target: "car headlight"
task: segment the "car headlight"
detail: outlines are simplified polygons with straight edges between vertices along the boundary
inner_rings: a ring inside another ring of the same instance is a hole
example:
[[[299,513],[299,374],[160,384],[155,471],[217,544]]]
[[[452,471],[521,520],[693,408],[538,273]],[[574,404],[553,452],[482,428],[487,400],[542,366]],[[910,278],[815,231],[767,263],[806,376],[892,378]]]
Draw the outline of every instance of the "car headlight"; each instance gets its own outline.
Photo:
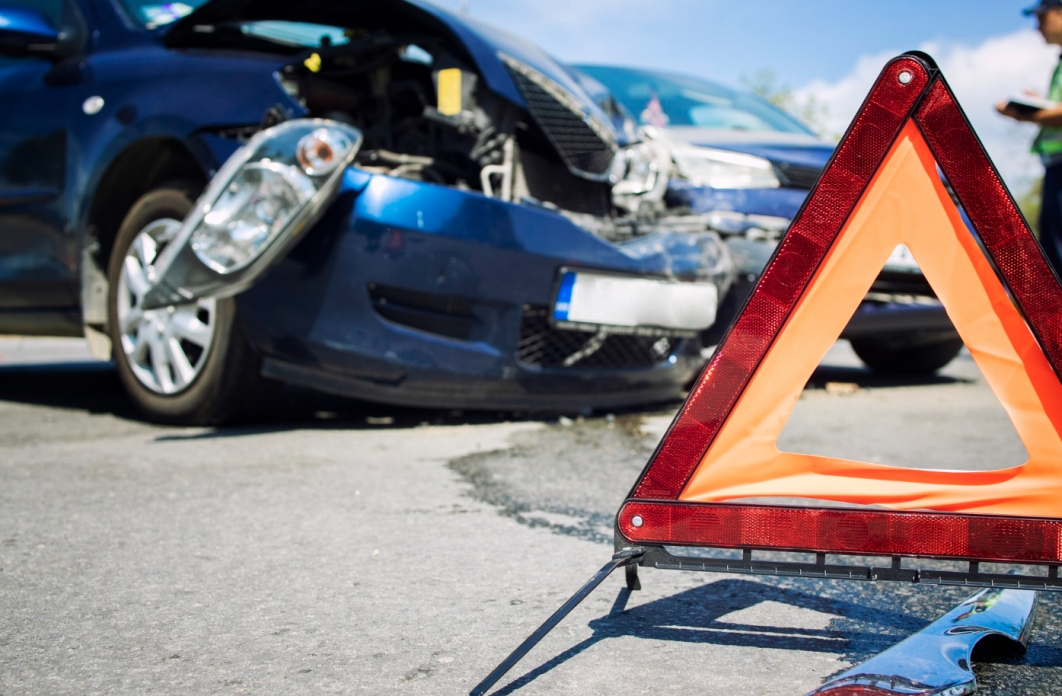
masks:
[[[684,177],[697,185],[721,189],[780,188],[780,182],[775,174],[772,164],[766,159],[751,155],[704,147],[682,147],[673,149],[673,157],[676,169]]]
[[[665,144],[652,138],[652,133],[643,130],[641,134],[644,140],[633,145],[619,149],[614,160],[610,178],[614,183],[612,190],[614,204],[631,212],[637,213],[641,205],[646,202],[656,203],[663,200],[671,171],[671,152]]]
[[[265,248],[298,219],[319,193],[328,187],[334,173],[351,160],[361,139],[358,132],[337,122],[324,126],[316,122],[295,121],[280,126],[253,150],[241,158],[242,162],[230,172],[221,171],[197,207],[202,219],[191,237],[191,248],[204,264],[222,275],[245,268],[259,257]]]
[[[665,175],[650,145],[645,142],[619,150],[613,164],[613,178],[616,182],[613,190],[615,194],[639,195],[653,190],[660,176]]]
[[[294,243],[302,231],[315,223],[338,192],[346,167],[352,163],[362,143],[362,132],[345,124],[323,119],[296,119],[259,132],[223,165],[182,225],[177,237],[162,250],[151,271],[152,286],[140,302],[144,310],[189,302],[199,298],[231,296],[247,288]]]

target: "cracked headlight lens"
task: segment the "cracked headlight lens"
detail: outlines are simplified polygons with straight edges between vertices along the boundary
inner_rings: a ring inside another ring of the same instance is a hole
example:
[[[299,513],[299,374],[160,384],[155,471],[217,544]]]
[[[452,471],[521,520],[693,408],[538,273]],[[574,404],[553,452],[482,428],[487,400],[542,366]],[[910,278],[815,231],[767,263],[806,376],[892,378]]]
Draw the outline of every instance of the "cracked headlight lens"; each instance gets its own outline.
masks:
[[[150,274],[151,285],[141,300],[141,308],[152,309],[188,303],[205,297],[231,297],[249,288],[299,241],[303,232],[316,224],[342,188],[348,166],[352,163],[363,141],[360,130],[333,120],[308,118],[287,121],[258,132],[223,164],[180,227],[175,237],[158,254]]]
[[[230,183],[203,219],[203,223],[192,236],[192,248],[203,263],[220,273],[228,273],[244,267],[256,258],[262,249],[292,221],[304,203],[312,199],[317,190],[308,176],[296,167],[266,160],[246,165]]]
[[[704,147],[681,147],[673,150],[673,157],[676,169],[685,178],[697,185],[721,189],[779,188],[780,183],[770,162],[766,159],[756,156]]]
[[[325,188],[335,188],[337,171],[351,161],[360,143],[360,133],[341,124],[316,120],[286,122],[262,134],[241,151],[243,162],[228,162],[202,199],[201,220],[191,236],[190,247],[202,263],[219,274],[230,274],[245,268],[261,257],[274,241],[287,231],[297,234],[300,223],[309,207]]]
[[[667,145],[655,139],[655,133],[646,128],[641,134],[645,139],[641,142],[620,149],[615,157],[610,179],[614,182],[612,190],[614,205],[637,215],[646,203],[650,206],[661,206],[666,192],[671,170],[671,152]]]

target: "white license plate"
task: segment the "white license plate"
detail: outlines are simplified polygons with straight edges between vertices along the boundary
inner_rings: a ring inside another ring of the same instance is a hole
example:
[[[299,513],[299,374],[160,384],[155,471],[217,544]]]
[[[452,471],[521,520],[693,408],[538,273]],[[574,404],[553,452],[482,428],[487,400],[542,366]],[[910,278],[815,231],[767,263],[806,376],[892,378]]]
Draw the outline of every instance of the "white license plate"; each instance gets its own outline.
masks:
[[[894,250],[886,262],[884,268],[886,270],[915,273],[920,272],[920,268],[906,245],[899,245]]]
[[[709,328],[715,321],[719,299],[717,287],[711,282],[680,282],[621,277],[587,272],[565,271],[562,276],[553,314],[554,321],[562,324],[635,329],[639,327],[694,332]]]

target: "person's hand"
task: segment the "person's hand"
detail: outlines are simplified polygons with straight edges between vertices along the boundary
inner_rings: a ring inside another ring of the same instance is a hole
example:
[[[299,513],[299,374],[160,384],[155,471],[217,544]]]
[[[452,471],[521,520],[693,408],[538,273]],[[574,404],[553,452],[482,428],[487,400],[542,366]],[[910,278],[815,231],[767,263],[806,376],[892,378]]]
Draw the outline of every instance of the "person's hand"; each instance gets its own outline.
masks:
[[[1015,107],[1011,106],[1005,101],[1001,101],[996,104],[996,108],[999,113],[1005,116],[1021,122],[1034,122],[1038,112],[1029,112],[1020,110]]]

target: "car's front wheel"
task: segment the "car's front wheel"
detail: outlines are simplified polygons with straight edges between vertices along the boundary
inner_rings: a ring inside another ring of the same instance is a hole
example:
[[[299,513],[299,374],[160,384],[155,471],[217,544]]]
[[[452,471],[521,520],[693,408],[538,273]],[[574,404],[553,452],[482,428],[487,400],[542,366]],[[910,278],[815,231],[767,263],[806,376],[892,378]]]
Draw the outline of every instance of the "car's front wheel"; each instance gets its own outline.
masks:
[[[934,373],[948,364],[958,355],[963,346],[962,340],[956,337],[949,337],[915,340],[909,337],[898,337],[892,338],[877,337],[873,338],[851,339],[850,343],[857,356],[869,367],[875,371],[885,374],[904,375],[926,375]]]
[[[109,329],[118,375],[137,406],[151,419],[176,424],[215,425],[245,414],[261,403],[257,396],[261,389],[260,360],[249,347],[236,320],[236,308],[234,299],[206,299],[190,304],[151,310],[140,309],[141,300],[149,287],[149,277],[154,260],[180,229],[181,222],[194,206],[195,187],[173,184],[155,189],[141,197],[128,212],[117,234],[109,265]]]

